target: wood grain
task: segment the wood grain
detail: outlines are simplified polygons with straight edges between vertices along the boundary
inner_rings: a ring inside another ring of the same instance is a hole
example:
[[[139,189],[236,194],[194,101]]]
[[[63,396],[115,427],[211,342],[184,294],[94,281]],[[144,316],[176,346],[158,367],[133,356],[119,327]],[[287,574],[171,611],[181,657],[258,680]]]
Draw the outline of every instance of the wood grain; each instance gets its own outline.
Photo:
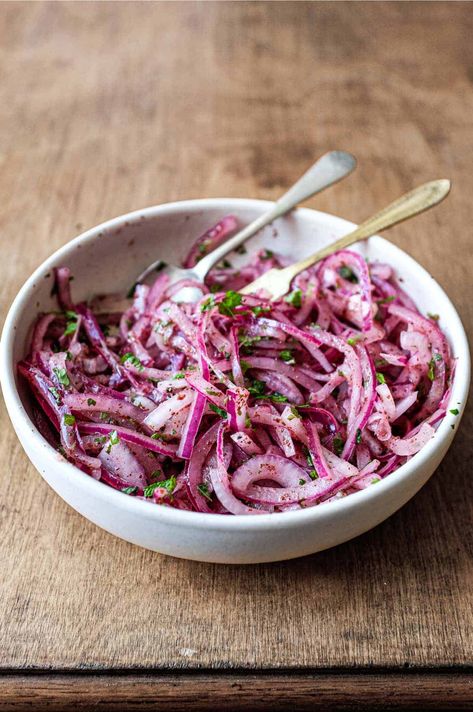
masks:
[[[98,676],[56,675],[52,678],[44,675],[17,675],[0,678],[0,707],[3,712],[18,712],[27,708],[40,712],[79,712],[93,709],[102,712],[156,710],[171,712],[206,710],[212,712],[223,709],[227,712],[242,710],[253,712],[270,709],[274,712],[289,709],[293,712],[325,710],[351,712],[365,711],[377,712],[418,710],[424,712],[431,710],[464,710],[470,712],[473,693],[473,678],[457,673],[452,675],[424,674],[379,674],[357,675],[344,673],[337,674],[256,675],[252,674],[142,675]]]
[[[473,12],[471,3],[262,3],[258,2],[104,3],[0,3],[0,238],[1,242],[0,305],[2,316],[23,281],[46,256],[83,229],[107,218],[145,205],[191,197],[223,195],[274,198],[320,154],[334,146],[355,152],[360,167],[351,178],[316,198],[309,205],[358,221],[419,182],[439,177],[453,179],[452,196],[439,208],[393,230],[389,236],[425,265],[452,296],[469,333],[473,332],[471,202],[473,192],[472,153]],[[9,670],[215,669],[344,668],[359,670],[371,667],[427,669],[472,663],[472,595],[471,478],[473,412],[470,404],[456,441],[435,476],[413,501],[375,530],[332,550],[296,561],[248,567],[218,566],[174,560],[134,547],[101,531],[72,511],[46,486],[28,462],[1,407],[0,669]]]

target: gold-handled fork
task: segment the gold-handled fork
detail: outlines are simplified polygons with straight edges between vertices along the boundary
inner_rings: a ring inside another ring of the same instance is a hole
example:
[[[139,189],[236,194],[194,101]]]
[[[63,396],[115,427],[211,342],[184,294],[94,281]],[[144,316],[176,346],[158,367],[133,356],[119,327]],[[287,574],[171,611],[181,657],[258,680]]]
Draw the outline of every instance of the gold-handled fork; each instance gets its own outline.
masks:
[[[332,243],[322,248],[305,259],[281,269],[273,268],[240,290],[244,294],[250,294],[262,291],[274,301],[280,298],[289,292],[292,281],[296,275],[333,253],[374,235],[381,231],[393,226],[430,208],[442,201],[449,193],[451,185],[449,179],[440,179],[426,183],[407,193],[362,223],[353,231]]]

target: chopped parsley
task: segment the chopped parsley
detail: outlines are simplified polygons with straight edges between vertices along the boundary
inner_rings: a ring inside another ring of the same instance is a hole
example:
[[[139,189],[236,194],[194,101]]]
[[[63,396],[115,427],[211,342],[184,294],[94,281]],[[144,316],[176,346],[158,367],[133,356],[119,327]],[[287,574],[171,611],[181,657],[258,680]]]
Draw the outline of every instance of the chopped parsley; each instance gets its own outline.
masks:
[[[209,500],[213,499],[206,483],[201,483],[197,488],[200,494]]]
[[[53,368],[53,371],[61,384],[67,387],[70,385],[70,380],[68,376],[67,370],[64,368]]]
[[[178,373],[174,374],[173,379],[174,380],[184,379],[185,378],[185,374],[182,372],[176,372]]]
[[[262,260],[268,260],[273,258],[274,257],[274,253],[270,250],[266,249],[264,249],[261,254],[260,257]]]
[[[389,296],[378,300],[378,304],[381,305],[388,304],[392,302],[396,299],[396,296],[395,295],[391,295]]]
[[[459,415],[459,409],[455,408],[454,409],[450,409],[450,411],[449,412],[455,416]]]
[[[237,292],[231,290],[226,292],[224,299],[218,303],[218,309],[221,314],[230,317],[234,316],[234,311],[235,307],[241,305],[242,299],[242,295]]]
[[[362,442],[362,431],[359,429],[357,429],[356,438],[356,443],[359,444]]]
[[[131,495],[135,494],[138,490],[138,487],[136,486],[128,486],[130,487],[126,487],[121,490],[124,493]]]
[[[290,304],[295,308],[300,308],[302,304],[302,293],[300,289],[294,290],[284,298],[284,302],[285,301]]]
[[[252,381],[252,383],[248,388],[249,393],[254,396],[256,397],[260,397],[264,395],[265,391],[265,384],[263,381],[257,380],[256,379]]]
[[[353,347],[354,346],[356,345],[361,338],[361,336],[355,336],[353,337],[349,337],[347,340],[347,344]]]
[[[200,309],[202,313],[211,309],[215,306],[215,298],[212,296],[210,296],[202,303]]]
[[[428,371],[427,375],[430,381],[434,381],[435,377],[435,360],[432,358],[429,362],[428,367]]]
[[[76,312],[67,310],[65,313],[67,319],[66,323],[66,327],[64,332],[64,336],[71,335],[76,331],[78,324],[78,315]]]
[[[88,398],[87,401],[87,405],[90,406],[95,406],[97,401],[92,398]]]
[[[116,430],[115,430],[110,433],[109,438],[109,443],[106,449],[108,455],[111,451],[111,447],[118,444],[119,442],[119,438],[118,434]]]
[[[165,440],[167,436],[164,433],[156,432],[151,435],[151,439],[160,440]]]
[[[343,452],[344,443],[343,439],[339,436],[338,435],[334,437],[333,442],[333,446],[335,454],[339,455]]]
[[[211,403],[210,402],[209,407],[210,409],[222,418],[226,418],[227,416],[227,412],[223,409]]]
[[[58,404],[61,402],[61,398],[58,390],[54,387],[49,387],[48,389],[51,393]]]
[[[310,478],[313,480],[319,479],[318,478],[318,474],[316,470],[317,469],[312,469],[309,473]]]
[[[353,271],[352,269],[345,265],[343,265],[338,271],[341,277],[344,279],[353,283],[357,283],[358,279],[356,275]]]
[[[271,306],[267,305],[257,305],[253,307],[252,306],[251,310],[255,316],[260,316],[260,315],[271,311]]]
[[[155,482],[151,484],[144,488],[143,493],[146,498],[152,497],[154,491],[158,488],[162,488],[166,489],[169,494],[172,494],[177,484],[177,480],[175,476],[173,476],[166,480]]]
[[[72,426],[74,425],[76,421],[75,416],[72,415],[72,414],[66,413],[63,418],[64,424],[68,426]]]
[[[376,372],[376,379],[379,384],[385,384],[386,382],[386,380],[383,374],[378,372]]]
[[[240,347],[245,349],[249,349],[255,344],[261,341],[262,337],[260,336],[256,336],[252,337],[245,334],[241,335],[239,338]]]
[[[129,352],[128,352],[121,357],[121,363],[124,364],[129,362],[132,365],[139,371],[143,371],[144,367],[140,360],[133,353]]]
[[[291,365],[295,363],[295,360],[291,351],[289,350],[282,350],[279,355],[280,359]]]
[[[243,374],[245,374],[248,369],[251,368],[251,365],[246,361],[242,359],[240,362],[241,369]]]
[[[300,480],[299,478],[299,485],[302,486],[306,484],[306,480],[305,480],[301,478]]]
[[[428,312],[427,315],[429,318],[435,321],[438,321],[440,317],[439,314],[433,314]]]

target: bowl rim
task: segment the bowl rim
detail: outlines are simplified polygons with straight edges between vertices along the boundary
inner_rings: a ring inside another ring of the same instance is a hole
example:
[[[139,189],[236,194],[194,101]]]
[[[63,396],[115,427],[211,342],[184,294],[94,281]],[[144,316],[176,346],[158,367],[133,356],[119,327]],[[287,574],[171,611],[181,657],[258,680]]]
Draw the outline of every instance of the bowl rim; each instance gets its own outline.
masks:
[[[395,489],[411,478],[417,469],[421,469],[439,450],[447,449],[456,434],[467,400],[470,377],[470,359],[467,336],[457,310],[444,290],[428,272],[416,260],[394,244],[378,236],[369,238],[386,244],[425,279],[432,279],[439,295],[450,309],[453,320],[452,329],[455,333],[455,349],[457,361],[449,404],[459,403],[460,415],[454,416],[448,409],[434,436],[423,449],[397,470],[395,477],[389,476],[379,482],[376,487],[369,487],[332,502],[327,506],[319,506],[279,513],[267,513],[252,517],[245,515],[218,516],[213,514],[150,505],[145,501],[127,496],[106,484],[91,477],[61,456],[41,435],[25,409],[16,386],[15,365],[12,358],[17,319],[40,279],[80,244],[92,242],[103,232],[162,214],[171,214],[224,208],[230,211],[246,208],[263,210],[274,203],[266,200],[238,198],[202,198],[165,203],[125,213],[88,229],[59,248],[38,267],[22,286],[9,309],[3,328],[0,346],[0,380],[8,412],[18,436],[23,446],[23,438],[32,440],[31,444],[42,451],[47,468],[63,468],[64,474],[88,496],[97,498],[106,504],[126,510],[143,518],[160,520],[178,526],[192,526],[200,529],[252,531],[302,525],[317,519],[323,521],[343,512],[388,496],[390,491]],[[332,225],[352,229],[356,227],[355,223],[329,213],[308,208],[296,208],[295,214],[309,220],[317,217],[328,226]]]

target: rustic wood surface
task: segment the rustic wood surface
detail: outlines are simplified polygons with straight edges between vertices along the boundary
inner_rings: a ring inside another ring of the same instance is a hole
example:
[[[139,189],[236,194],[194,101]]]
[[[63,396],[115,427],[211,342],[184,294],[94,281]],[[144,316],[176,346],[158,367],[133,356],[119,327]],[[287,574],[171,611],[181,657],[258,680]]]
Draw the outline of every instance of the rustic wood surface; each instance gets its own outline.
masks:
[[[210,196],[275,197],[321,153],[334,147],[352,150],[359,158],[359,168],[352,177],[309,203],[356,221],[421,181],[444,176],[453,179],[453,193],[442,207],[392,231],[389,236],[425,265],[451,295],[470,334],[473,330],[471,202],[473,193],[472,149],[473,11],[472,3],[261,3],[257,2],[183,3],[6,3],[0,3],[0,305],[2,317],[22,282],[47,255],[86,227],[135,208],[176,199]],[[291,562],[242,567],[209,565],[175,560],[134,547],[96,528],[62,502],[28,463],[1,406],[0,587],[0,667],[11,674],[28,669],[58,671],[233,669],[390,670],[455,668],[459,674],[472,664],[472,541],[471,530],[473,401],[450,452],[429,484],[401,511],[371,532],[333,550]]]

